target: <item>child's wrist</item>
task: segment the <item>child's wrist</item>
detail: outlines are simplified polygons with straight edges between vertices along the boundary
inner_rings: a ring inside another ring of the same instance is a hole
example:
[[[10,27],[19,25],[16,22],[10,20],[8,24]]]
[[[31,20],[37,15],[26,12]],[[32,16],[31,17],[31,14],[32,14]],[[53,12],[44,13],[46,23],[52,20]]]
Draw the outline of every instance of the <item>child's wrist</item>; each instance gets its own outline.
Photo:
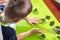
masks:
[[[1,4],[5,3],[7,2],[3,1],[1,2],[0,3]]]
[[[29,31],[31,35],[32,34],[35,33],[31,30]]]

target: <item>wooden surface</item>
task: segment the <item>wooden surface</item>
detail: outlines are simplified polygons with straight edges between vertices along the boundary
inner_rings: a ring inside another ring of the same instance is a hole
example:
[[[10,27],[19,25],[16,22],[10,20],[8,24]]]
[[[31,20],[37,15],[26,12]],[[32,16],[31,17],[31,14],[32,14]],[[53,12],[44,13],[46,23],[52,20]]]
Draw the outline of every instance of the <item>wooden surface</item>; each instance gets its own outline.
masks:
[[[56,18],[60,23],[60,10],[55,4],[53,1],[54,0],[43,0],[48,7]]]

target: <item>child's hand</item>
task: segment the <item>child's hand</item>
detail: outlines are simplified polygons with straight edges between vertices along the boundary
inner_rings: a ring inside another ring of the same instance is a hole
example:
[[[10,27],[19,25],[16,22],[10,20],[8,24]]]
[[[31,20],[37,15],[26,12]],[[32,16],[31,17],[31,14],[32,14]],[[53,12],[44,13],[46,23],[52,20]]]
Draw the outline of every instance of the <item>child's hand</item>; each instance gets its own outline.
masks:
[[[0,0],[0,4],[6,3],[8,0]]]
[[[60,0],[53,0],[55,1],[59,3],[60,3]]]
[[[27,17],[26,20],[29,24],[34,25],[35,24],[39,24],[40,22],[37,18],[33,17],[34,18],[30,17]]]
[[[0,4],[7,3],[5,1],[1,1]]]
[[[45,33],[45,30],[41,30],[40,32],[39,28],[34,28],[30,31],[32,31],[32,33],[43,34]]]

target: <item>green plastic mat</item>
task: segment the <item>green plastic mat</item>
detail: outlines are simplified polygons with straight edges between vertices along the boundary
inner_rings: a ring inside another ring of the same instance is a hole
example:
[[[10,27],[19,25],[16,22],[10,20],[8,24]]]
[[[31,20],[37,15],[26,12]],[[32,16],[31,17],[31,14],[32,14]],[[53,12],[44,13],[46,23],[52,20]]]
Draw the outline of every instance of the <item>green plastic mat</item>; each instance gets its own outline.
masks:
[[[54,16],[48,8],[43,1],[44,0],[31,0],[33,7],[32,12],[27,16],[32,17],[37,17],[39,19],[45,19],[43,20],[39,20],[42,21],[42,24],[37,24],[33,26],[32,26],[29,24],[24,20],[22,20],[16,24],[16,32],[17,34],[25,32],[33,28],[40,28],[40,30],[45,29],[47,31],[43,34],[45,35],[45,39],[44,37],[40,37],[42,36],[38,34],[33,34],[27,37],[26,37],[23,39],[21,40],[60,40],[60,38],[57,38],[58,34],[56,34],[53,30],[55,27],[60,25],[56,18]],[[51,21],[54,21],[54,25],[52,26],[49,25]],[[50,16],[50,19],[46,19],[46,16]]]

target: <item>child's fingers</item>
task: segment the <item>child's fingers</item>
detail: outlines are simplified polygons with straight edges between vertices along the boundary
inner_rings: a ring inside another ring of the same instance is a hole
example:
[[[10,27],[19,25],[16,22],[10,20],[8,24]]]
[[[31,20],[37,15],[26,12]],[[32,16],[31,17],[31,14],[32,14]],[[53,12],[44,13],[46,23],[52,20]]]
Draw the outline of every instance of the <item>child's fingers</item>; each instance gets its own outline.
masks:
[[[32,22],[28,22],[29,24],[33,26],[34,24]]]
[[[31,23],[36,24],[40,24],[40,22],[38,21],[34,21]]]
[[[45,30],[43,30],[39,32],[41,33],[39,34],[44,34],[45,32]]]

